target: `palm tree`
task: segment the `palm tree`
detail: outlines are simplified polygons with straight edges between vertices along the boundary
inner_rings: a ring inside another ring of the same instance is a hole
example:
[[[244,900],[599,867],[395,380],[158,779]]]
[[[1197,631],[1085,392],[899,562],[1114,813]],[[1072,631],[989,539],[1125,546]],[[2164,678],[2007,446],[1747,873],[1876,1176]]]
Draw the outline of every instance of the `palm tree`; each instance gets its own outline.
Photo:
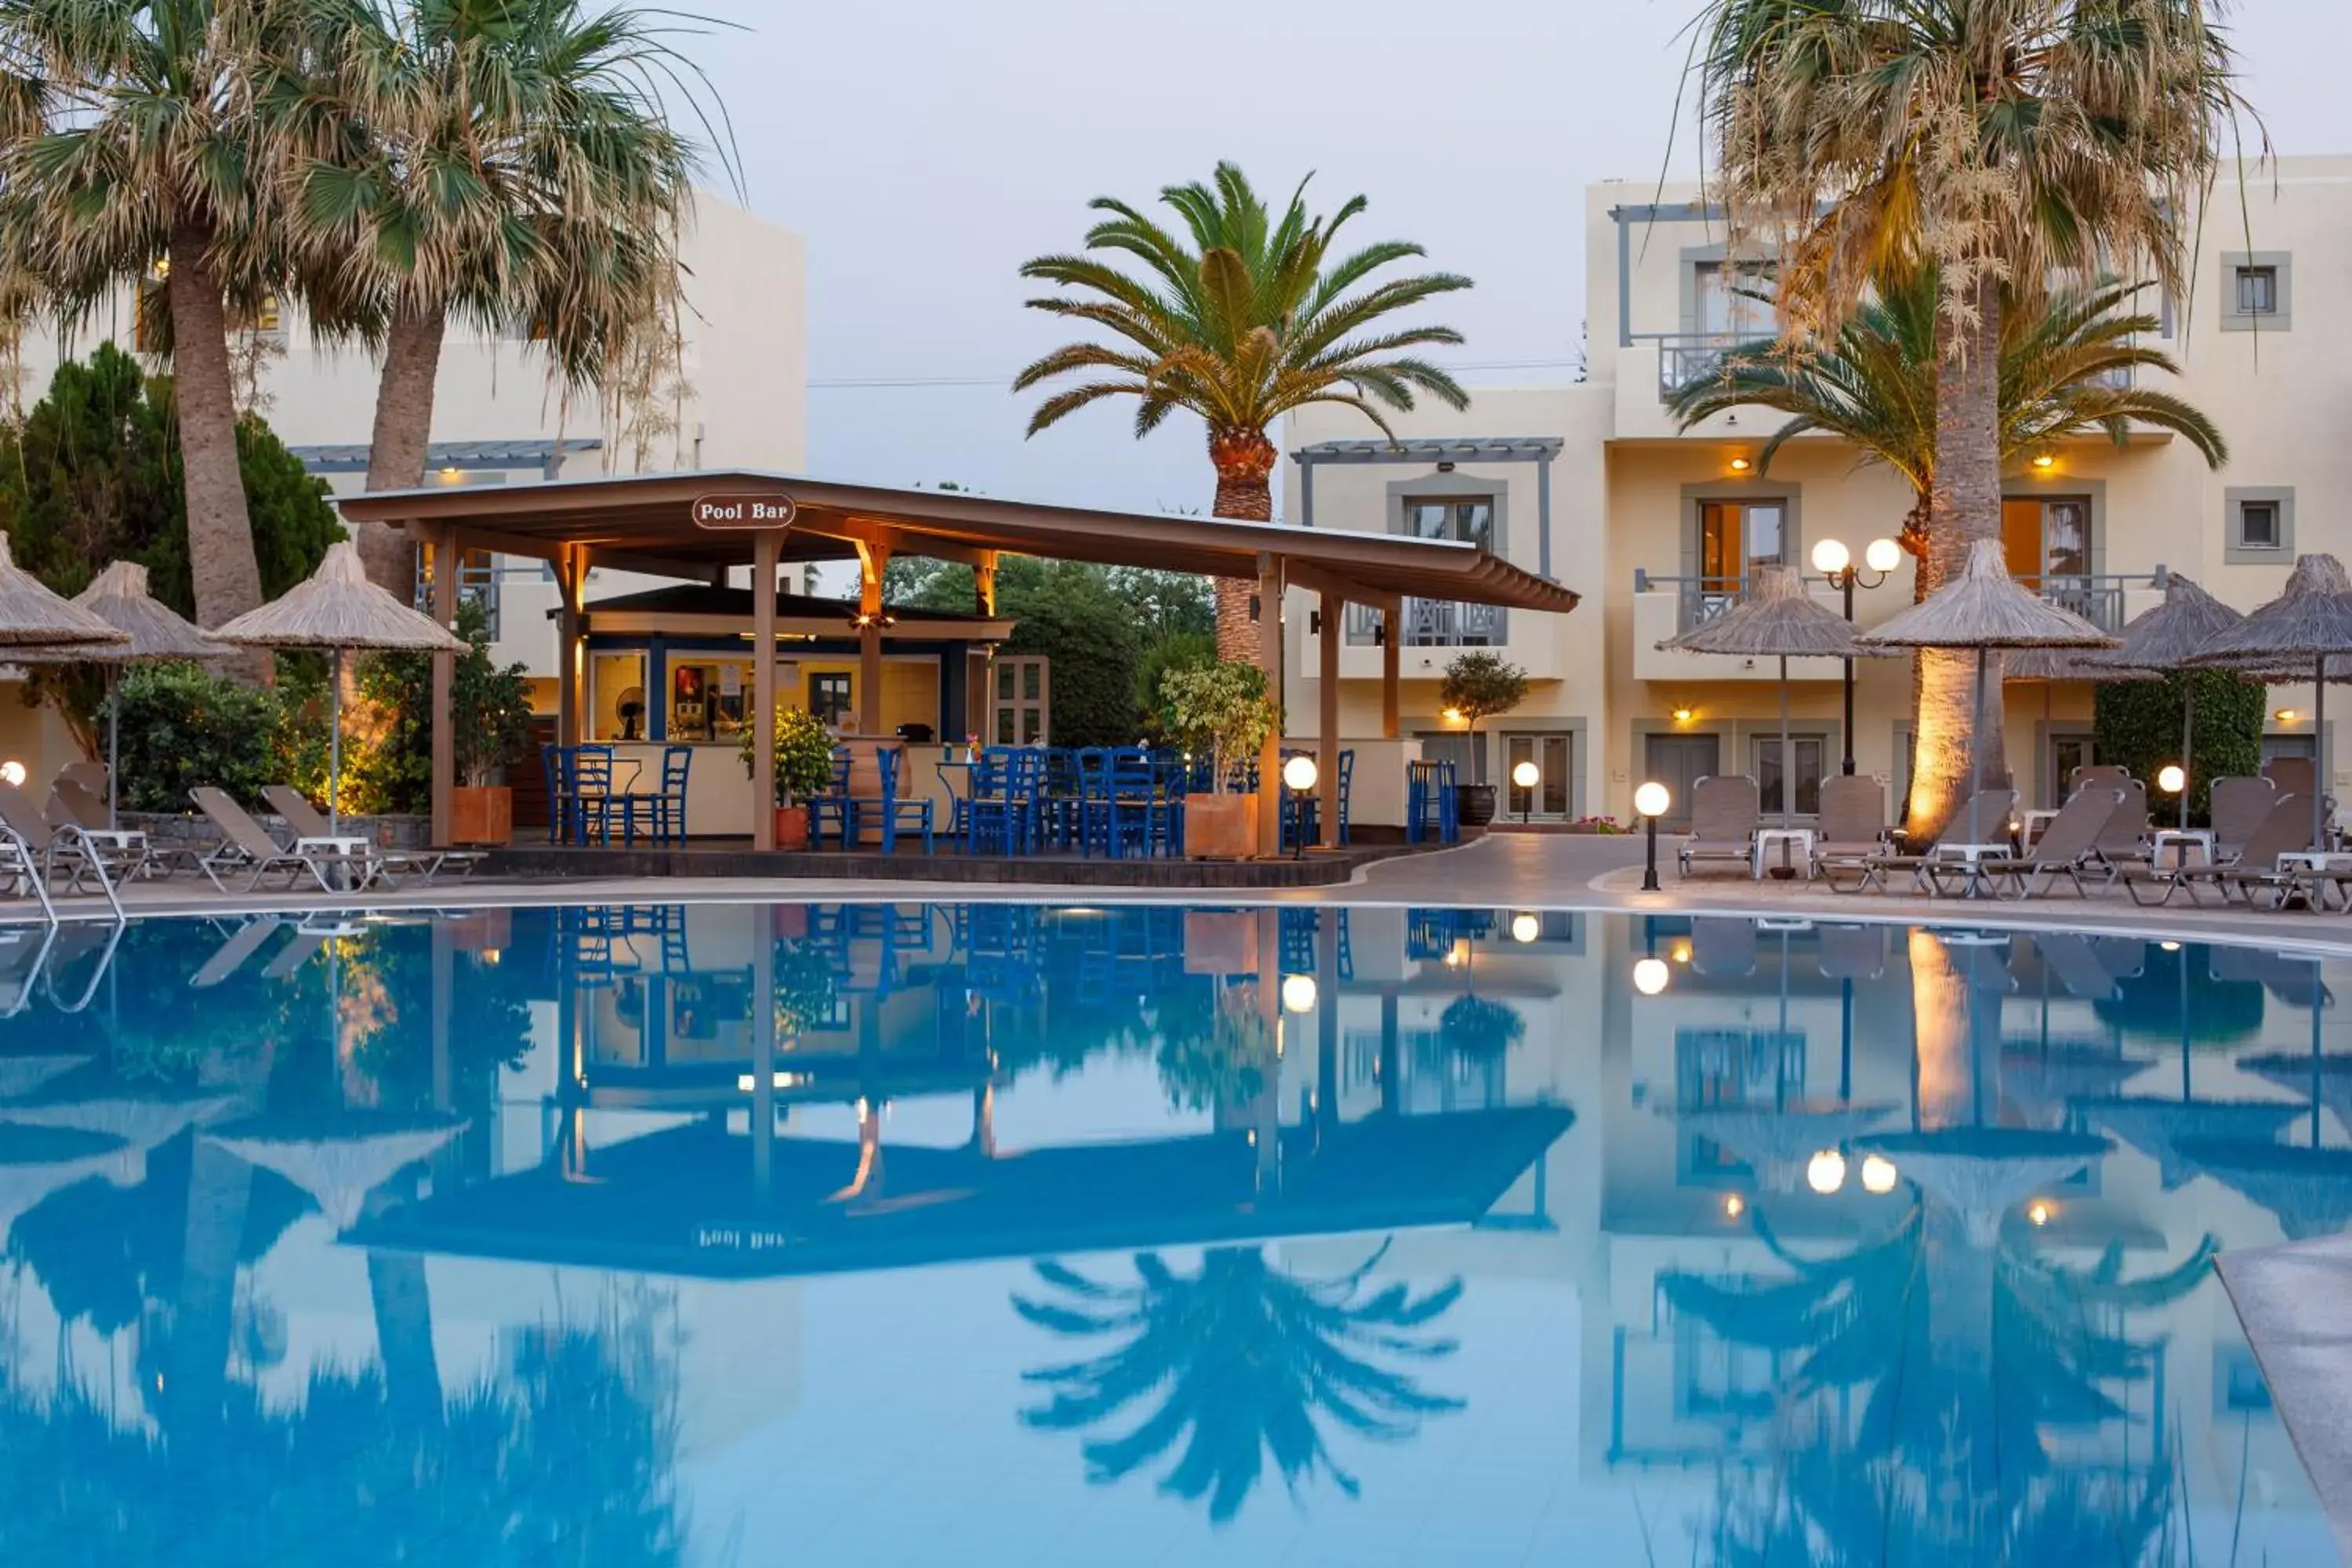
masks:
[[[127,282],[139,289],[160,270],[168,309],[168,337],[182,447],[195,609],[203,625],[215,626],[261,603],[261,584],[237,457],[236,395],[227,340],[232,321],[278,288],[282,271],[269,168],[273,149],[262,102],[272,95],[295,10],[287,0],[0,0],[0,47],[14,80],[5,117],[18,121],[0,156],[7,243],[49,284],[68,314],[84,314]],[[240,667],[267,679],[264,656]]]
[[[1076,292],[1028,300],[1030,307],[1104,327],[1118,342],[1077,342],[1044,355],[1014,378],[1015,392],[1070,374],[1087,377],[1039,404],[1027,428],[1032,436],[1098,400],[1118,395],[1139,399],[1133,430],[1141,438],[1181,407],[1202,417],[1217,480],[1213,510],[1217,517],[1260,521],[1272,519],[1270,478],[1279,456],[1266,428],[1285,413],[1329,402],[1357,408],[1390,436],[1384,410],[1411,411],[1418,390],[1460,409],[1469,399],[1451,375],[1412,351],[1462,342],[1459,332],[1443,325],[1394,328],[1382,320],[1439,295],[1470,287],[1470,279],[1442,272],[1391,279],[1358,289],[1381,268],[1425,254],[1420,245],[1387,240],[1334,258],[1339,230],[1368,205],[1358,195],[1328,217],[1308,216],[1303,181],[1277,222],[1237,165],[1219,163],[1212,183],[1164,187],[1160,195],[1181,217],[1183,235],[1170,232],[1123,201],[1097,196],[1090,208],[1111,215],[1087,234],[1087,251],[1125,254],[1141,262],[1141,276],[1093,255],[1048,254],[1025,263],[1020,273]],[[1246,583],[1217,582],[1217,645],[1222,658],[1257,659]]]
[[[1788,336],[1799,343],[1827,342],[1864,303],[1872,282],[1890,270],[1937,265],[1942,293],[1934,321],[1936,459],[1929,481],[1929,548],[1920,565],[1929,592],[1959,569],[1973,539],[1997,537],[2000,513],[2000,347],[2005,300],[2028,299],[2056,277],[2087,280],[2116,261],[2145,268],[2169,290],[2187,297],[2187,224],[2207,188],[2240,104],[2229,46],[2210,21],[2210,0],[1708,0],[1698,25],[1698,89],[1734,244],[1771,259]],[[1939,826],[1969,784],[1971,660],[1931,649],[1918,655],[1920,703],[1911,811],[1913,826]],[[1997,707],[1979,754],[1990,778],[2005,773]]]
[[[1942,290],[1933,269],[1916,269],[1889,276],[1819,352],[1794,353],[1769,339],[1739,346],[1727,354],[1720,373],[1685,384],[1667,404],[1685,430],[1717,414],[1758,405],[1792,416],[1759,448],[1757,468],[1764,472],[1789,440],[1811,432],[1841,437],[1906,480],[1914,499],[1898,538],[1923,568],[1914,575],[1916,598],[1928,592],[1937,430],[1937,324]],[[2228,445],[2213,421],[2182,398],[2137,384],[2136,372],[2179,373],[2171,357],[2137,341],[2161,330],[2157,316],[2127,308],[2150,287],[2103,278],[2086,286],[2061,285],[2001,313],[1997,433],[2003,468],[2057,440],[2104,430],[2121,447],[2135,425],[2168,430],[2186,439],[2216,468],[2228,461]],[[1923,660],[1914,668],[1914,733],[1918,732],[1926,668]],[[1909,831],[1927,830],[1916,816]]]
[[[1408,1374],[1376,1365],[1373,1355],[1433,1360],[1452,1354],[1455,1342],[1414,1334],[1450,1309],[1463,1290],[1458,1279],[1419,1298],[1401,1283],[1359,1297],[1386,1245],[1352,1273],[1327,1280],[1299,1279],[1269,1267],[1257,1247],[1211,1248],[1193,1276],[1179,1275],[1155,1252],[1135,1258],[1139,1284],[1110,1287],[1051,1260],[1034,1267],[1069,1303],[1013,1297],[1020,1316],[1065,1338],[1125,1334],[1124,1342],[1097,1358],[1031,1371],[1025,1380],[1053,1387],[1050,1403],[1023,1413],[1025,1425],[1055,1430],[1087,1429],[1146,1398],[1157,1401],[1141,1423],[1125,1435],[1085,1443],[1090,1481],[1109,1484],[1185,1443],[1160,1489],[1191,1502],[1207,1498],[1212,1521],[1223,1524],[1236,1516],[1271,1455],[1286,1489],[1323,1468],[1351,1497],[1359,1483],[1332,1460],[1316,1419],[1320,1413],[1370,1440],[1401,1441],[1414,1436],[1425,1416],[1461,1409],[1462,1400],[1423,1393]]]
[[[668,121],[661,89],[700,79],[645,13],[625,7],[589,14],[574,0],[502,0],[478,5],[435,0],[332,0],[321,7],[314,47],[321,79],[308,106],[289,205],[300,231],[315,301],[356,322],[381,346],[382,364],[366,486],[373,490],[423,483],[442,342],[452,317],[499,332],[523,322],[550,349],[551,372],[573,390],[593,385],[630,337],[677,331],[677,237],[690,205],[694,152]],[[404,595],[413,580],[412,552],[395,529],[370,524],[359,539],[373,581]]]

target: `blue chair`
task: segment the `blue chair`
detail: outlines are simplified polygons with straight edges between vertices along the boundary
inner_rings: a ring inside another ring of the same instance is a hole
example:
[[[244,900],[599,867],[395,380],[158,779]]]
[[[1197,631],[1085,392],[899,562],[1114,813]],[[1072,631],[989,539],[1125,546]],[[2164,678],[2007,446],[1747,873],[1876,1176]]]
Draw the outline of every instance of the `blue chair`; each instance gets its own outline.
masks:
[[[851,847],[855,841],[853,813],[849,791],[850,755],[846,748],[836,746],[832,753],[833,777],[828,789],[807,797],[811,845],[820,845],[829,819],[844,850]]]
[[[589,824],[593,818],[597,843],[609,846],[614,753],[610,745],[586,744],[570,748],[567,765],[572,842],[585,846],[589,841]]]
[[[1043,775],[1044,754],[1034,749],[990,748],[988,787],[984,792],[977,776],[965,843],[967,853],[978,853],[986,845],[992,853],[1005,855],[1028,854],[1034,847],[1039,818],[1038,795]]]
[[[660,793],[656,799],[655,834],[657,843],[682,843],[688,836],[687,801],[688,778],[695,748],[673,744],[663,751]]]
[[[905,754],[897,748],[882,747],[876,753],[881,782],[881,795],[879,801],[852,801],[853,837],[862,837],[863,826],[869,812],[879,819],[881,847],[885,854],[896,852],[898,833],[908,826],[920,830],[926,854],[936,854],[934,833],[934,804],[928,800],[909,800],[898,798],[898,779]]]
[[[1339,754],[1339,785],[1338,789],[1339,842],[1343,846],[1350,843],[1350,799],[1353,768],[1357,753],[1351,747],[1340,751]]]

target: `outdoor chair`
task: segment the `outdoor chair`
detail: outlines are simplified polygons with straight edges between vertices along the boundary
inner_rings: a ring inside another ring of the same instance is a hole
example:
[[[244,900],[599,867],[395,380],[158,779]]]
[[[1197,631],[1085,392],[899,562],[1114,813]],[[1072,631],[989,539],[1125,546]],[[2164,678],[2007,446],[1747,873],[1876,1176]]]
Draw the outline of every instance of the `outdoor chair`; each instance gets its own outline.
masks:
[[[486,857],[477,851],[415,851],[370,846],[359,852],[370,864],[369,882],[383,880],[396,886],[398,877],[414,874],[430,884],[445,870],[453,869],[457,876],[470,875]],[[283,819],[297,841],[343,837],[300,793],[287,785],[268,785],[262,788],[263,802]]]
[[[1975,876],[2010,880],[2015,899],[2047,894],[2062,877],[2072,884],[2078,898],[2089,896],[2083,879],[2086,870],[2098,877],[2101,889],[2111,885],[2116,870],[2105,862],[2099,849],[2100,837],[2115,813],[2124,807],[2126,791],[2095,784],[2077,790],[2024,855],[2000,858],[1979,858]],[[1931,860],[1920,869],[1937,893],[1943,893],[1945,878],[1969,874],[1962,862]]]
[[[2315,764],[2310,757],[2282,756],[2273,758],[2263,767],[2263,776],[2271,780],[2281,794],[2297,794],[2305,800],[2306,812],[2313,791],[2318,787]],[[2334,832],[2336,802],[2333,795],[2323,795],[2322,803],[2325,820],[2332,836]]]
[[[937,852],[934,837],[934,803],[927,799],[903,799],[898,794],[899,779],[906,757],[902,747],[881,743],[871,753],[879,776],[876,797],[870,800],[852,795],[853,838],[860,838],[870,819],[878,825],[881,847],[884,853],[895,853],[898,833],[910,828],[920,832],[926,855]],[[853,780],[857,776],[853,763]]]
[[[195,989],[211,989],[226,982],[242,969],[283,922],[276,916],[260,916],[242,923],[206,960],[191,977],[190,985]]]
[[[1040,795],[1045,783],[1046,755],[1036,749],[992,747],[983,753],[985,771],[976,767],[965,841],[966,853],[979,853],[983,846],[992,847],[990,852],[1008,856],[1030,853],[1035,845],[1040,824]]]
[[[102,800],[107,791],[109,776],[106,765],[98,762],[84,760],[68,763],[58,771],[58,781],[71,781],[90,795]]]
[[[2117,764],[2086,764],[2074,769],[2068,774],[2067,784],[2068,798],[2086,788],[2100,787],[2123,789],[2134,782],[2128,769]]]
[[[94,883],[118,920],[123,917],[113,874],[125,859],[75,825],[57,826],[47,820],[20,786],[0,783],[0,875],[7,876],[36,897],[52,923],[58,919],[53,898],[60,874],[67,878],[62,891],[78,892],[87,881]]]
[[[138,830],[121,830],[111,826],[106,804],[68,768],[55,781],[44,813],[53,826],[77,826],[116,857],[118,876],[136,879],[159,864],[168,876],[170,862],[154,855],[147,833]]]
[[[2212,859],[2216,864],[2236,859],[2250,837],[2269,814],[2278,795],[2278,786],[2271,779],[2240,775],[2214,780],[2210,793],[2210,826],[2212,834]]]
[[[2105,786],[2120,790],[2124,797],[2100,834],[2097,847],[2100,857],[2117,869],[2130,864],[2150,861],[2152,827],[2145,784],[2126,778],[2120,783]]]
[[[2131,867],[2123,875],[2126,887],[2137,904],[2168,904],[2174,893],[2185,891],[2192,903],[2201,902],[2198,889],[2210,886],[2221,894],[2225,904],[2233,890],[2252,902],[2254,888],[2273,889],[2281,903],[2302,873],[2282,873],[2278,868],[2278,857],[2309,847],[2310,823],[2308,801],[2289,793],[2276,796],[2269,812],[2231,859],[2200,865]],[[2143,889],[2161,889],[2160,897],[2144,897]]]
[[[1695,862],[1735,860],[1745,868],[1752,864],[1755,834],[1760,822],[1760,792],[1756,779],[1748,774],[1704,776],[1696,781],[1691,795],[1691,827],[1676,852],[1680,875],[1686,879]]]
[[[283,873],[289,891],[307,872],[323,893],[338,890],[329,876],[331,868],[345,878],[351,889],[364,889],[369,879],[370,867],[365,858],[326,847],[282,847],[248,813],[224,791],[210,785],[191,790],[190,799],[221,836],[221,842],[198,858],[197,867],[220,892],[231,891],[224,876],[246,875],[245,891],[257,890],[267,877]]]
[[[1691,966],[1696,973],[1715,978],[1738,978],[1753,973],[1758,959],[1757,923],[1747,918],[1702,917],[1693,920],[1691,938]]]
[[[1884,973],[1886,958],[1886,931],[1882,926],[1837,923],[1824,923],[1818,927],[1819,967],[1824,978],[1843,981],[1874,980]]]
[[[810,844],[814,847],[821,846],[829,820],[843,849],[852,848],[855,841],[850,798],[850,756],[846,746],[836,745],[833,752],[833,777],[827,787],[806,797],[805,802],[809,816]]]
[[[2121,994],[2116,980],[2102,962],[2088,938],[2074,932],[2039,932],[2031,937],[2031,945],[2039,953],[2044,971],[2057,978],[2071,997],[2095,1003],[2111,1001]],[[2021,952],[2027,942],[2020,938],[2015,944]]]
[[[1862,871],[1870,858],[1886,852],[1888,841],[1885,790],[1876,778],[1867,774],[1835,775],[1821,782],[1819,826],[1813,845],[1809,876],[1832,879],[1838,871]]]
[[[1951,846],[1978,842],[1971,835],[1999,831],[2006,837],[2009,820],[2016,802],[2016,791],[2005,789],[1983,790],[1961,804],[1949,818],[1937,842],[1917,852],[1891,850],[1870,858],[1864,863],[1864,876],[1851,887],[1842,887],[1832,881],[1833,891],[1857,892],[1874,885],[1885,892],[1887,873],[1899,870],[1912,873],[1915,890],[1934,893],[1938,890],[1927,879],[1925,868],[1942,858],[1940,851]]]
[[[682,844],[688,837],[688,791],[695,747],[673,744],[663,749],[660,789],[656,808],[655,835],[657,843]]]

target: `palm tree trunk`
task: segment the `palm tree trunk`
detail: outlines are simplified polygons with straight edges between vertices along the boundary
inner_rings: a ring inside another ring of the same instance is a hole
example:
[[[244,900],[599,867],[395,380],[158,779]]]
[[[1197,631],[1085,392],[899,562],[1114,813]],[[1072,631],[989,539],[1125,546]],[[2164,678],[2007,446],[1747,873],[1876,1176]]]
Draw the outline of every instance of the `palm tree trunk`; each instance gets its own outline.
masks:
[[[374,413],[366,489],[371,491],[417,487],[425,482],[438,366],[446,329],[446,312],[403,307],[395,313],[388,333]],[[389,524],[362,523],[356,542],[371,581],[407,602],[415,588],[415,546],[401,529]]]
[[[1940,319],[1937,330],[1937,395],[1936,465],[1930,500],[1927,552],[1919,563],[1923,596],[1959,574],[1973,539],[1998,537],[2000,503],[1999,416],[1999,342],[2000,304],[1998,280],[1988,276],[1976,283],[1969,301],[1975,320],[1963,323]],[[1914,845],[1931,840],[1971,790],[2007,777],[1998,663],[1991,677],[1979,777],[1970,779],[1975,660],[1970,650],[1925,649],[1916,656],[1913,760],[1906,830]]]
[[[236,447],[236,406],[230,368],[222,289],[206,256],[208,235],[191,222],[174,226],[169,244],[168,299],[173,322],[174,396],[184,474],[184,493],[194,605],[200,624],[210,628],[257,606],[262,601],[260,579]],[[268,653],[252,649],[229,661],[233,672],[257,684],[269,684],[272,667]]]
[[[1245,428],[1212,428],[1208,438],[1209,452],[1217,475],[1213,516],[1238,521],[1265,522],[1273,519],[1270,476],[1277,459],[1277,449],[1262,429]],[[1260,653],[1258,629],[1248,613],[1255,584],[1244,580],[1219,577],[1215,582],[1217,653],[1221,659],[1258,664]],[[1261,614],[1278,615],[1279,605],[1263,605]]]

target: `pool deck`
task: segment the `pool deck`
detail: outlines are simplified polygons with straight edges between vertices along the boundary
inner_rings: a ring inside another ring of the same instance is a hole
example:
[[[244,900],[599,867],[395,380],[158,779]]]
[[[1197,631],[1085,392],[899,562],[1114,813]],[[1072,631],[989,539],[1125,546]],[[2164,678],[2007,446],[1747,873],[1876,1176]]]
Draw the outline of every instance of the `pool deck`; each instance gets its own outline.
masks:
[[[1141,879],[1004,881],[969,864],[900,860],[884,876],[856,877],[836,867],[819,876],[707,875],[688,858],[667,862],[675,876],[635,861],[604,862],[587,874],[481,877],[430,886],[415,882],[355,900],[302,890],[228,896],[185,878],[127,889],[123,904],[132,915],[186,916],[341,909],[468,909],[513,904],[845,901],[1212,902],[1221,905],[1306,902],[1500,908],[1568,908],[1676,917],[1708,915],[1943,924],[2019,930],[2094,931],[2155,941],[2256,942],[2273,951],[2352,955],[2352,914],[2184,906],[2141,908],[2118,890],[2083,900],[2067,893],[2021,902],[1832,892],[1803,881],[1756,881],[1733,870],[1681,880],[1666,864],[1660,892],[1641,891],[1643,844],[1637,837],[1494,834],[1449,850],[1367,855],[1317,866],[1320,885],[1171,885]],[[2348,1563],[2352,1562],[2352,1236],[2232,1253],[2222,1261],[2223,1277]],[[104,904],[88,896],[60,901],[68,918],[105,918]],[[39,918],[27,901],[0,911],[0,922]]]

